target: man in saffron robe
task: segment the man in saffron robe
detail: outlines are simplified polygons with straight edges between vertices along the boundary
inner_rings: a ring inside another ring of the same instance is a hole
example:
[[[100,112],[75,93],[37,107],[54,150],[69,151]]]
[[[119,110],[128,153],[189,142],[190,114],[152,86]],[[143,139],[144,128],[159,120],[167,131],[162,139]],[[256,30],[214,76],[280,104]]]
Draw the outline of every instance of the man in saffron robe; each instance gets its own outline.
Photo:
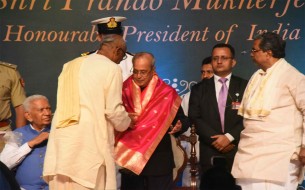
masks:
[[[123,102],[127,112],[131,115],[134,122],[134,128],[128,130],[116,136],[117,143],[115,149],[115,158],[118,165],[125,168],[121,170],[122,175],[121,190],[150,189],[167,190],[173,188],[173,169],[175,166],[172,149],[171,134],[178,132],[183,132],[189,126],[187,118],[184,114],[182,108],[180,107],[181,99],[175,90],[160,79],[155,72],[155,60],[153,54],[142,52],[136,54],[133,59],[133,75],[126,80],[123,84]],[[172,124],[176,126],[171,129]]]

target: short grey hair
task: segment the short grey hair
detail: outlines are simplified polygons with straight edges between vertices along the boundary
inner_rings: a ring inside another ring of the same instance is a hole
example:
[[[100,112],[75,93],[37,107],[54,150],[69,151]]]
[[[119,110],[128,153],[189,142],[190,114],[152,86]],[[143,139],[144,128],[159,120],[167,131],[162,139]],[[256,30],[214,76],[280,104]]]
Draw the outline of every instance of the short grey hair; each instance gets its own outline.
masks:
[[[115,39],[113,34],[107,34],[102,36],[102,39],[101,43],[106,43],[113,42]]]
[[[105,45],[106,44],[115,44],[115,45],[120,47],[122,48],[126,48],[126,42],[123,38],[123,37],[117,34],[107,34],[102,36],[102,41],[100,42],[101,46]]]
[[[23,103],[23,106],[25,110],[25,112],[28,112],[29,111],[31,107],[31,103],[34,101],[35,101],[39,99],[43,99],[47,101],[48,101],[47,97],[44,97],[46,96],[35,94],[37,95],[32,95],[26,98]]]

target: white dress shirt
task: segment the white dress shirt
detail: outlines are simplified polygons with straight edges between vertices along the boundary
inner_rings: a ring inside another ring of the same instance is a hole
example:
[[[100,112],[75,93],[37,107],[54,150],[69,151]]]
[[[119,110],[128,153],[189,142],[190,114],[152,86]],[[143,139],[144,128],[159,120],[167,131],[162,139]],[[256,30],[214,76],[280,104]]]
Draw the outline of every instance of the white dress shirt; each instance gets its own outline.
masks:
[[[0,155],[0,159],[10,170],[18,165],[25,159],[26,155],[30,153],[32,149],[29,146],[27,142],[20,146],[19,146],[17,141],[8,141],[5,146],[3,150]],[[33,130],[35,130],[31,125],[30,125]]]

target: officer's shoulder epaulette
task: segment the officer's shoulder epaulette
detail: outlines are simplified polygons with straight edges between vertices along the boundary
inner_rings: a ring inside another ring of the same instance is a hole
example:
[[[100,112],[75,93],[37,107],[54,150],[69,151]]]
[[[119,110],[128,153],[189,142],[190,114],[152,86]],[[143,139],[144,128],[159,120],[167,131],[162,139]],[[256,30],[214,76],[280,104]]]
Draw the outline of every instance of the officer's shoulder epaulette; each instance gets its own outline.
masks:
[[[0,65],[5,66],[11,68],[15,70],[17,69],[17,65],[15,65],[13,64],[0,61]]]
[[[134,56],[134,54],[129,52],[126,52],[126,54],[128,54],[132,56]]]
[[[82,53],[81,56],[86,56],[96,52],[96,50],[88,52],[86,52]]]

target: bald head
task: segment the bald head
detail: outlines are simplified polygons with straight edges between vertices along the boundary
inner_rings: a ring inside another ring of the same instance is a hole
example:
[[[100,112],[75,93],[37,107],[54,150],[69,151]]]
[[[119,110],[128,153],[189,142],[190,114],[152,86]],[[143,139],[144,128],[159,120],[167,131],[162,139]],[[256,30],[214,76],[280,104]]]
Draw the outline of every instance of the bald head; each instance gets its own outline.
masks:
[[[136,53],[133,58],[132,61],[134,66],[134,62],[135,63],[137,59],[145,59],[147,60],[147,64],[150,64],[147,66],[154,67],[155,67],[155,59],[153,55],[153,54],[146,52],[138,52],[140,53]]]

